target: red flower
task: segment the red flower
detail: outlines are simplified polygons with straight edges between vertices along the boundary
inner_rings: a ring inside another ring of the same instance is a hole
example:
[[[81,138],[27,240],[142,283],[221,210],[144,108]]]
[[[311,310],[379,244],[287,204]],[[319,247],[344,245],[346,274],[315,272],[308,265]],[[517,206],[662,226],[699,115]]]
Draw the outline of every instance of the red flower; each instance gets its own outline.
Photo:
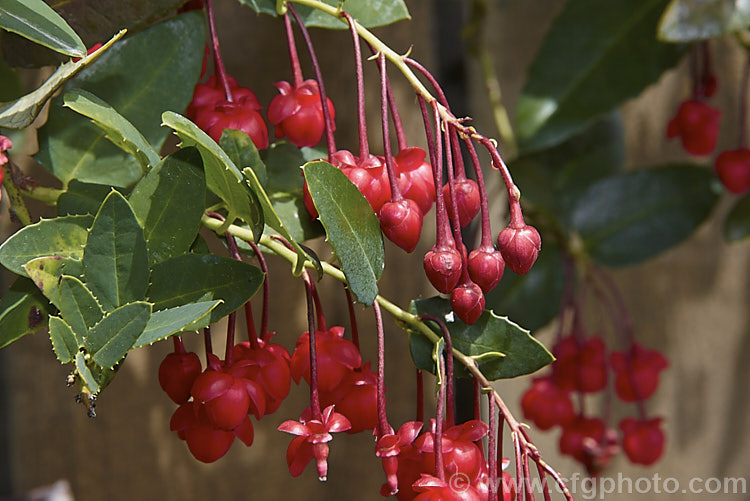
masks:
[[[327,406],[322,413],[322,420],[309,419],[310,409],[306,409],[299,421],[287,420],[279,426],[278,430],[298,436],[290,444],[287,451],[287,462],[290,472],[293,477],[299,476],[312,458],[316,459],[319,480],[325,481],[327,477],[327,459],[329,450],[327,443],[332,440],[331,433],[345,431],[349,429],[351,425],[347,418],[341,414],[334,412],[334,406]]]
[[[720,125],[721,111],[695,99],[682,102],[675,116],[668,124],[667,133],[668,138],[680,137],[684,149],[694,155],[702,156],[710,154],[716,147]]]
[[[332,155],[331,163],[339,168],[359,190],[370,204],[376,214],[384,204],[390,200],[391,194],[388,176],[384,158],[370,154],[366,159],[357,158],[350,152],[346,150],[339,150]]]
[[[565,425],[573,421],[575,414],[574,408],[568,392],[559,387],[549,378],[538,378],[533,381],[532,385],[524,394],[521,401],[521,406],[525,417],[535,423],[537,427],[543,430],[549,429],[556,425]]]
[[[252,349],[249,342],[240,343],[234,346],[233,351],[234,362],[231,369],[232,374],[237,377],[241,377],[259,384],[262,388],[265,396],[266,404],[265,415],[275,412],[289,393],[291,382],[290,357],[287,351],[283,346],[258,339],[258,349]],[[272,333],[266,337],[270,339]]]
[[[277,138],[286,137],[298,147],[315,146],[321,141],[325,125],[319,88],[316,80],[307,80],[294,89],[288,82],[282,81],[275,84],[281,94],[273,98],[268,108],[268,119],[275,127],[275,134]],[[328,108],[332,121],[335,117],[335,111],[331,100],[327,99]]]
[[[378,420],[377,405],[377,375],[372,372],[370,361],[360,369],[349,371],[339,385],[331,393],[320,393],[321,406],[335,405],[337,410],[348,418],[352,426],[346,433],[352,434],[367,430],[373,430],[377,425]]]
[[[399,466],[399,456],[405,448],[409,447],[417,437],[422,426],[421,422],[413,421],[404,423],[400,428],[397,434],[394,434],[392,428],[378,439],[376,446],[376,456],[382,458],[382,465],[387,478],[386,482],[381,489],[381,493],[385,496],[390,496],[396,494],[399,490],[399,477],[398,472],[405,472],[405,470]]]
[[[659,373],[669,365],[665,357],[658,351],[645,349],[639,343],[634,343],[629,353],[616,352],[611,354],[611,363],[615,373],[615,389],[620,398],[628,403],[638,400],[644,400],[650,397],[657,390],[659,379]]]
[[[457,485],[450,484],[431,475],[422,474],[419,480],[415,481],[412,486],[415,492],[421,493],[413,500],[418,501],[480,501],[481,497],[474,487],[470,485],[461,484]]]
[[[351,341],[343,338],[344,327],[335,326],[326,331],[316,331],[316,344],[318,375],[318,386],[321,393],[333,391],[347,375],[350,370],[361,366],[361,357],[357,348]],[[306,331],[298,339],[295,350],[291,358],[291,374],[297,385],[302,377],[310,384],[310,366],[309,335]]]
[[[395,169],[398,176],[398,185],[401,192],[404,197],[417,203],[422,214],[427,214],[435,201],[436,196],[431,164],[425,161],[426,152],[423,149],[416,147],[403,148],[394,159],[395,163]]]
[[[574,336],[567,336],[559,341],[552,350],[557,359],[552,365],[554,382],[561,388],[568,390],[579,390],[583,392],[596,392],[605,388],[607,383],[608,375],[606,353],[606,347],[603,341],[597,337],[593,337],[581,342]]]
[[[660,426],[662,418],[656,418],[648,420],[638,420],[631,418],[626,418],[619,423],[624,436],[622,442],[624,451],[631,462],[648,466],[654,464],[663,454],[665,438],[664,433]]]
[[[750,149],[744,148],[722,152],[717,158],[715,164],[715,171],[723,184],[731,193],[740,194],[750,189]]]

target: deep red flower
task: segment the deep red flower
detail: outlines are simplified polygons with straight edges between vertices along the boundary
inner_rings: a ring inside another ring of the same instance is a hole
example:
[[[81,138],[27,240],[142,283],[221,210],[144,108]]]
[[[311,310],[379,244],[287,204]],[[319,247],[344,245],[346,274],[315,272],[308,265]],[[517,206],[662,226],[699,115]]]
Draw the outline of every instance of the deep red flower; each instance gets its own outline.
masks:
[[[568,392],[556,385],[551,378],[538,378],[533,381],[531,386],[524,394],[521,401],[522,410],[526,418],[534,422],[537,427],[543,430],[549,429],[556,425],[566,425],[574,420],[575,414],[573,404]]]
[[[193,352],[185,353],[172,352],[167,355],[160,365],[158,372],[158,378],[161,387],[174,402],[178,404],[186,403],[190,398],[190,390],[195,380],[201,372],[201,362],[197,355]]]
[[[353,368],[361,367],[361,357],[357,348],[351,341],[343,338],[344,327],[334,326],[325,331],[316,331],[316,346],[319,390],[321,393],[333,391]],[[309,335],[307,331],[298,338],[295,350],[291,358],[291,374],[297,385],[302,378],[310,384]]]
[[[611,354],[611,363],[615,373],[615,388],[618,395],[623,401],[630,402],[647,399],[656,391],[659,381],[659,373],[669,365],[665,357],[658,351],[645,349],[639,343],[634,343],[629,353],[616,352]]]
[[[462,228],[469,224],[474,217],[478,214],[480,207],[480,198],[479,189],[477,183],[470,179],[465,178],[454,180],[455,197],[458,207],[459,222]],[[450,185],[446,183],[443,187],[443,194],[449,216],[452,218],[452,200],[450,194]]]
[[[680,137],[684,149],[690,153],[697,156],[709,155],[716,147],[720,125],[721,111],[695,99],[683,101],[675,116],[668,124],[667,133],[668,138]]]
[[[627,418],[621,421],[619,425],[623,433],[622,445],[625,452],[630,461],[634,463],[649,466],[655,463],[662,456],[664,449],[665,437],[661,425],[662,418],[657,417],[649,420],[638,420],[631,418]]]
[[[553,379],[556,385],[566,390],[578,390],[584,392],[598,392],[606,387],[608,376],[606,349],[605,343],[598,337],[593,337],[580,341],[573,335],[562,338],[552,350],[557,360],[552,364],[553,372]]]
[[[740,194],[750,190],[750,149],[744,148],[722,152],[717,158],[715,164],[715,170],[723,185],[731,192],[736,194]]]
[[[374,212],[378,213],[382,206],[391,199],[391,194],[387,171],[384,158],[370,154],[367,158],[361,159],[356,157],[347,150],[340,150],[331,155],[331,163],[340,169],[359,190],[370,204]]]
[[[383,469],[386,474],[386,482],[381,489],[381,494],[385,496],[390,496],[399,492],[399,486],[400,482],[399,473],[406,474],[406,469],[402,468],[399,463],[399,457],[404,449],[411,446],[411,445],[417,437],[422,426],[422,423],[417,421],[405,422],[396,434],[390,429],[377,440],[376,447],[376,456],[381,458]],[[406,485],[411,485],[412,480]]]
[[[474,324],[479,318],[484,310],[485,304],[485,298],[480,287],[471,281],[459,285],[451,292],[450,303],[453,310],[462,321],[470,325]]]
[[[373,430],[377,425],[378,420],[377,401],[377,375],[372,372],[370,361],[360,369],[349,371],[339,385],[330,393],[321,393],[320,397],[322,406],[335,405],[337,411],[347,417],[351,424],[351,428],[346,433],[352,434],[367,430]]]
[[[258,339],[258,348],[253,350],[249,342],[243,342],[236,345],[233,349],[234,362],[231,368],[231,373],[236,377],[241,377],[259,384],[263,389],[266,403],[265,414],[271,414],[275,412],[289,393],[291,382],[290,355],[283,346]],[[268,336],[269,340],[273,333]]]
[[[462,268],[462,262],[461,255],[455,247],[450,247],[446,245],[440,246],[436,244],[431,250],[426,253],[423,262],[425,272],[432,285],[440,292],[448,294],[455,288],[461,278]]]
[[[474,487],[465,484],[453,485],[449,483],[431,475],[423,474],[412,486],[415,492],[419,493],[414,500],[417,501],[480,501],[481,497]]]
[[[534,227],[525,224],[522,226],[509,226],[500,232],[497,238],[497,244],[506,264],[510,269],[519,274],[526,274],[533,265],[536,260],[541,249],[541,238],[538,232]]]
[[[425,161],[426,154],[424,150],[418,147],[409,147],[401,150],[395,158],[395,168],[398,178],[398,186],[403,196],[417,203],[422,214],[427,214],[435,201],[436,196],[431,164]]]
[[[602,446],[605,442],[606,428],[603,420],[599,418],[590,418],[579,416],[576,419],[563,426],[563,432],[559,440],[559,445],[561,453],[569,455],[585,465],[590,472],[596,471],[595,467],[597,460],[597,456]]]
[[[268,119],[275,127],[276,138],[287,137],[289,141],[299,147],[314,146],[320,142],[323,134],[325,125],[319,87],[315,80],[310,79],[295,87],[285,81],[277,82],[275,85],[281,94],[274,97],[268,107]],[[332,120],[336,117],[333,103],[327,98],[328,109]]]
[[[386,237],[408,253],[411,253],[415,248],[420,238],[423,221],[423,217],[420,209],[416,202],[406,198],[399,201],[391,201],[384,204],[378,213],[381,229]]]

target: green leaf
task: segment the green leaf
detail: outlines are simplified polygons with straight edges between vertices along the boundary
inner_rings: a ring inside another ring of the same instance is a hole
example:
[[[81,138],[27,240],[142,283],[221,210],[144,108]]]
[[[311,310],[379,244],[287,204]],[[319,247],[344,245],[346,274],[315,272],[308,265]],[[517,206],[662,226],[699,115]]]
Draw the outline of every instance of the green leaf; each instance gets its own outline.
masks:
[[[196,330],[203,327],[208,324],[209,313],[222,302],[220,301],[206,301],[176,307],[154,312],[144,330],[133,345],[133,348],[149,345],[173,335],[183,332],[190,327],[190,330]],[[205,319],[205,322],[199,322]]]
[[[518,103],[516,122],[521,149],[526,151],[542,149],[559,143],[589,124],[599,116],[610,111],[626,100],[636,96],[646,87],[657,80],[662,73],[676,64],[683,51],[682,47],[659,43],[654,36],[658,19],[668,0],[610,0],[603,2],[587,0],[569,0],[555,21],[532,66]]]
[[[60,308],[59,292],[60,278],[64,275],[82,276],[83,272],[82,262],[77,259],[54,256],[47,256],[34,259],[24,265],[27,274],[38,288],[44,295],[55,307]]]
[[[732,209],[724,222],[723,230],[725,238],[728,242],[736,242],[747,238],[750,234],[750,195],[745,195]]]
[[[104,313],[103,309],[90,290],[81,281],[74,277],[68,276],[63,276],[60,282],[59,289],[59,309],[63,317],[71,327],[78,341],[78,345],[83,345],[84,339],[91,328],[103,319]]]
[[[207,187],[224,201],[228,210],[227,225],[232,223],[237,216],[249,224],[258,221],[258,208],[251,193],[243,183],[243,176],[229,157],[208,135],[188,119],[176,113],[167,111],[162,116],[163,124],[173,129],[181,140],[181,147],[196,146],[203,160],[206,183]]]
[[[267,168],[269,179],[266,190],[276,213],[296,242],[301,242],[325,235],[324,229],[317,219],[312,219],[304,205],[303,190],[304,179],[302,175],[301,167],[308,161],[327,157],[327,153],[308,148],[300,149],[290,143],[281,140],[271,145],[264,153],[264,158]]]
[[[70,56],[84,56],[86,52],[86,47],[76,33],[59,14],[41,0],[3,0],[0,4],[0,27],[15,33],[58,52]]]
[[[387,25],[405,19],[411,19],[408,10],[403,0],[347,0],[342,6],[356,20],[365,27],[374,27]],[[296,9],[305,25],[309,27],[320,27],[332,29],[346,29],[347,25],[338,18],[313,8],[303,5],[295,4]],[[238,0],[241,4],[246,5],[257,12],[277,16],[276,5],[276,0]],[[342,4],[337,0],[323,0],[323,2],[335,8]]]
[[[42,108],[53,94],[69,80],[73,78],[86,67],[90,65],[106,52],[117,40],[124,36],[125,32],[121,31],[95,53],[84,57],[80,61],[64,63],[38,88],[34,91],[14,101],[7,103],[0,103],[0,126],[12,129],[21,129],[27,127],[36,119]]]
[[[105,132],[105,137],[118,147],[135,158],[141,166],[143,171],[146,172],[160,161],[159,155],[136,128],[110,105],[89,92],[79,89],[72,89],[63,96],[63,106],[69,108],[86,117],[90,118],[92,122]]]
[[[92,93],[113,107],[142,134],[148,144],[159,151],[169,132],[159,126],[161,114],[168,109],[183,110],[191,100],[194,86],[200,74],[205,38],[204,20],[200,14],[194,12],[184,14],[141,32],[120,42],[95,65],[67,84],[67,89],[75,87]],[[47,123],[39,130],[39,151],[35,159],[66,185],[72,180],[115,186],[130,186],[142,176],[142,170],[134,158],[104,139],[106,133],[72,110],[63,107],[63,98],[55,98],[52,102]]]
[[[179,150],[166,158],[149,172],[135,187],[129,199],[131,205],[136,216],[143,227],[144,236],[147,242],[149,259],[150,264],[187,252],[197,236],[204,207],[206,186],[200,153],[194,148],[190,147]]]
[[[50,256],[79,259],[83,256],[83,248],[88,235],[87,230],[93,222],[93,216],[66,216],[48,220],[43,219],[37,223],[24,227],[14,234],[0,246],[0,264],[17,274],[27,276],[23,265],[34,258]]]
[[[454,348],[466,355],[476,357],[481,371],[490,381],[515,377],[532,373],[552,362],[554,358],[547,349],[526,330],[504,317],[499,317],[490,311],[485,311],[475,324],[469,326],[456,318],[447,299],[438,297],[412,301],[410,305],[410,312],[421,315],[428,314],[443,319],[448,327]],[[433,345],[428,339],[416,332],[411,332],[409,336],[411,353],[416,366],[421,369],[435,373],[435,367],[432,359]],[[456,377],[471,377],[463,366],[457,365],[455,372]],[[438,335],[443,335],[437,325],[431,325]]]
[[[84,386],[88,389],[91,394],[95,395],[100,392],[101,388],[97,379],[89,366],[86,362],[86,356],[82,351],[78,351],[75,356],[75,362],[76,372],[81,379]]]
[[[727,0],[672,0],[665,10],[661,18],[658,29],[658,36],[661,41],[683,43],[704,40],[743,30],[750,26],[750,5],[747,1]]]
[[[310,193],[329,241],[340,263],[348,282],[349,288],[356,296],[359,302],[367,305],[371,305],[378,293],[377,282],[381,275],[384,267],[384,247],[379,222],[370,205],[357,188],[339,169],[324,161],[306,163],[303,169]]]
[[[57,212],[58,216],[73,215],[81,215],[88,214],[92,216],[96,215],[103,201],[112,190],[110,186],[80,182],[76,180],[72,180],[68,185],[67,190],[58,197],[57,204]]]
[[[267,181],[267,174],[266,167],[255,145],[247,134],[241,131],[232,129],[225,129],[222,134],[219,144],[233,162],[240,170],[249,167],[255,172],[256,176],[263,187],[266,187]]]
[[[0,56],[0,102],[11,101],[23,95],[24,90],[21,84],[18,72],[9,66],[5,60]]]
[[[526,275],[519,275],[506,267],[503,277],[498,286],[486,295],[486,308],[508,317],[514,322],[524,326],[533,331],[542,327],[557,316],[564,286],[564,263],[559,247],[547,238],[543,243],[542,249],[535,264]]]
[[[224,302],[211,311],[210,319],[207,323],[213,323],[240,307],[256,293],[262,284],[264,274],[256,267],[233,259],[212,255],[187,254],[154,264],[151,274],[151,283],[147,295],[150,301],[154,303],[154,310],[160,310],[181,306],[196,302],[223,300]]]
[[[638,263],[656,255],[679,243],[690,235],[709,215],[718,197],[712,189],[714,176],[710,169],[693,165],[674,165],[625,173],[607,178],[596,183],[580,196],[578,203],[572,211],[571,224],[579,231],[586,249],[597,262],[606,266],[623,266]]]
[[[84,341],[85,348],[97,365],[104,368],[111,368],[123,358],[143,331],[151,316],[152,306],[149,302],[133,302],[121,306],[105,316],[100,322],[90,329]]]
[[[19,276],[0,300],[0,349],[24,336],[32,333],[45,326],[50,308],[47,301],[31,280]]]
[[[625,154],[624,133],[621,117],[616,112],[596,122],[581,133],[552,148],[520,156],[512,162],[511,169],[515,182],[521,190],[523,198],[532,201],[536,209],[543,210],[546,217],[556,220],[563,226],[569,226],[570,212],[583,192],[593,183],[623,170]]]
[[[52,316],[49,319],[49,332],[54,352],[58,360],[63,364],[73,361],[79,349],[78,343],[71,327],[62,319],[58,317]]]
[[[105,310],[110,311],[127,303],[144,299],[149,278],[147,245],[143,235],[143,231],[128,201],[118,192],[113,190],[104,201],[95,218],[89,234],[83,254],[84,273],[86,282]]]

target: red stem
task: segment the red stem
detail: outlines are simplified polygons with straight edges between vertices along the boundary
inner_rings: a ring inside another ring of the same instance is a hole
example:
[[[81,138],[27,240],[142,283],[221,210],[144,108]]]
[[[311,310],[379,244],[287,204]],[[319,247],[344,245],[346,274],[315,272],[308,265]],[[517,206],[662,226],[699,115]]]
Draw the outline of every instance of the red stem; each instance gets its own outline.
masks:
[[[481,420],[481,389],[479,383],[476,378],[472,378],[473,388],[473,415],[475,420]]]
[[[446,131],[444,137],[446,161],[446,169],[448,177],[449,193],[451,201],[451,210],[449,214],[450,221],[454,232],[453,237],[456,243],[462,242],[460,220],[455,190],[455,182],[451,146],[449,142],[450,131]],[[463,267],[465,270],[466,264],[464,261]],[[450,125],[446,124],[451,129]]]
[[[293,5],[287,2],[287,8],[294,18],[298,25],[302,34],[310,56],[316,81],[317,81],[319,89],[324,120],[326,139],[328,150],[329,161],[336,150],[335,141],[333,134],[333,123],[327,103],[327,97],[321,72],[312,42],[307,30]]]
[[[446,372],[446,398],[447,420],[448,426],[453,426],[455,423],[454,409],[455,405],[453,392],[454,382],[454,376],[453,353],[452,341],[450,333],[444,322],[439,318],[432,315],[425,314],[418,317],[422,320],[428,320],[438,324],[442,332],[445,344]]]
[[[386,69],[386,62],[384,54],[380,53],[378,56],[378,65],[381,76],[381,113],[384,153],[385,159],[391,191],[391,201],[396,202],[404,200],[398,185],[398,178],[396,173],[392,154],[391,150],[388,115],[388,93]]]
[[[300,66],[297,50],[290,18],[288,14],[284,14],[284,21],[288,44],[288,48],[292,70],[294,86],[297,89],[303,82],[302,72]]]
[[[497,442],[496,455],[496,465],[500,464],[502,467],[503,461],[503,443],[504,421],[504,415],[501,409],[498,408]],[[499,499],[504,499],[505,487],[505,483],[501,480],[499,490],[496,489]],[[494,408],[494,401],[492,394],[488,394],[490,401],[490,408]],[[502,475],[499,476],[502,480]]]
[[[358,121],[359,143],[359,159],[364,162],[369,156],[369,145],[366,126],[365,99],[364,92],[364,83],[362,59],[360,42],[356,27],[350,15],[343,11],[341,16],[345,17],[349,25],[354,47],[355,61],[355,66],[357,85],[357,105]]]
[[[269,294],[269,288],[268,269],[266,261],[262,253],[254,241],[245,241],[251,247],[257,258],[261,270],[264,274],[263,289],[263,300],[261,324],[261,338],[264,339],[268,332],[267,330],[268,326]]]
[[[446,399],[445,393],[447,381],[444,381],[439,387],[438,392],[436,410],[436,422],[433,447],[434,445],[436,478],[437,477],[445,482],[444,462],[442,446],[443,422],[444,407]],[[439,369],[441,373],[445,374],[445,363],[443,357],[438,358]]]
[[[739,102],[739,110],[738,143],[739,148],[747,148],[747,112],[748,88],[750,81],[750,59],[746,59],[743,70],[739,93],[740,91]]]
[[[422,114],[424,123],[434,182],[436,187],[436,246],[440,248],[449,247],[451,238],[449,232],[446,232],[446,217],[445,202],[441,188],[442,183],[442,140],[439,114],[437,109],[433,103],[433,112],[435,124],[436,136],[437,137],[433,138],[431,125],[427,111],[425,102],[423,97],[418,94],[418,100]]]
[[[391,84],[389,79],[386,74],[386,80],[388,103],[397,138],[399,152],[407,147],[407,143],[403,126]],[[377,53],[372,45],[368,44],[370,49],[373,54]]]
[[[420,422],[424,422],[424,384],[422,371],[420,369],[416,369],[416,421]]]
[[[378,437],[382,437],[385,434],[389,433],[390,428],[387,420],[385,390],[384,379],[385,375],[384,370],[385,358],[384,337],[382,316],[378,302],[373,302],[373,309],[375,314],[377,333],[378,356],[377,361],[378,365],[377,386],[378,430]]]
[[[225,354],[225,363],[227,367],[231,367],[233,360],[233,351],[235,335],[236,313],[234,312],[228,315],[227,330],[227,334]]]
[[[536,466],[540,480],[543,489],[544,501],[551,501],[551,497],[547,483],[546,474],[544,470],[539,463],[535,461]]]
[[[471,139],[467,137],[464,139],[471,158],[473,167],[479,190],[480,198],[481,220],[481,229],[482,233],[481,244],[481,248],[490,248],[494,249],[492,241],[492,236],[486,191],[480,162],[475,148]]]
[[[528,456],[524,451],[523,458],[523,467],[525,487],[525,501],[534,501],[534,495],[531,481],[530,472],[528,461]]]
[[[497,500],[497,457],[496,428],[495,407],[493,397],[490,393],[488,396],[488,409],[489,413],[488,420],[488,458],[489,480],[489,501],[493,501]],[[475,385],[478,389],[478,383],[475,378]]]
[[[318,377],[316,342],[315,329],[315,319],[313,299],[313,284],[308,272],[304,270],[303,278],[305,286],[308,318],[309,351],[310,361],[310,395],[312,418],[322,422],[322,417],[319,398]]]
[[[186,351],[184,345],[180,336],[179,335],[175,335],[174,337],[173,335],[173,340],[174,352],[179,354],[183,354],[187,352]]]
[[[216,72],[224,89],[227,101],[232,102],[233,98],[220,50],[219,41],[215,25],[213,6],[213,0],[205,0],[205,3],[214,58]]]
[[[356,316],[354,309],[353,300],[349,289],[344,286],[350,322],[351,331],[352,335],[352,342],[356,345],[358,352],[360,349],[358,326]],[[361,368],[356,368],[357,371],[361,370]]]
[[[257,337],[257,333],[254,321],[254,318],[250,301],[247,301],[244,306],[246,322],[247,326],[248,333],[248,337],[251,349],[255,350],[259,349],[259,345]]]
[[[458,139],[458,135],[455,127],[450,129],[451,146],[453,154],[454,160],[454,175],[457,180],[466,180],[465,168]]]

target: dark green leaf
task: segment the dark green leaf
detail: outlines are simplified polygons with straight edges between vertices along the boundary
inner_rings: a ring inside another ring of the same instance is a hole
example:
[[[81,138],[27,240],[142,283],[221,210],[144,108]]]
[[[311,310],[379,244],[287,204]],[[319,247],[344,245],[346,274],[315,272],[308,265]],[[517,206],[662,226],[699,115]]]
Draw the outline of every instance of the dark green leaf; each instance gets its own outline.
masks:
[[[171,335],[178,334],[186,330],[189,326],[191,331],[208,325],[209,314],[221,301],[208,301],[185,305],[154,312],[144,330],[133,345],[134,348],[152,344],[157,341],[165,339]],[[201,322],[204,318],[206,322]]]
[[[18,72],[12,69],[2,57],[0,57],[0,102],[11,101],[23,95],[23,88],[21,84]]]
[[[66,192],[62,193],[58,198],[57,203],[57,210],[58,216],[87,214],[94,216],[97,212],[103,201],[112,190],[109,186],[97,184],[83,183],[73,179],[69,184]]]
[[[60,280],[63,275],[71,275],[80,277],[83,273],[83,268],[80,260],[71,258],[65,258],[57,256],[48,256],[34,259],[25,264],[24,267],[28,275],[39,289],[50,302],[59,309],[60,305],[59,299],[60,297],[59,290]]]
[[[40,257],[50,256],[67,257],[79,259],[83,256],[83,248],[88,235],[87,230],[93,222],[93,216],[66,216],[41,221],[23,228],[14,234],[0,246],[0,264],[17,274],[26,276],[26,272],[23,267],[28,261]]]
[[[80,38],[61,16],[41,0],[3,0],[0,4],[0,27],[15,33],[58,52],[70,56],[85,56],[86,48]]]
[[[67,89],[74,87],[88,91],[111,105],[143,135],[146,141],[159,151],[169,132],[160,126],[160,117],[166,109],[183,110],[190,101],[201,67],[205,38],[203,17],[196,13],[188,13],[169,20],[124,40],[103,56],[99,62],[67,84]],[[116,186],[128,186],[141,178],[142,170],[135,159],[104,139],[106,133],[70,109],[63,108],[62,98],[55,98],[52,102],[49,119],[39,134],[39,152],[35,159],[67,185],[71,180]]]
[[[0,300],[0,349],[22,337],[32,333],[46,325],[50,307],[47,301],[31,280],[24,277],[18,277]]]
[[[151,284],[148,290],[148,299],[154,303],[154,310],[160,310],[181,306],[196,302],[223,300],[224,302],[211,311],[209,323],[213,323],[240,307],[255,294],[262,284],[264,274],[257,268],[246,263],[231,259],[213,255],[186,254],[155,264],[151,274]]]
[[[534,372],[552,362],[554,358],[547,349],[526,330],[504,317],[498,317],[493,312],[485,311],[476,323],[470,326],[455,317],[452,311],[448,300],[440,297],[435,297],[411,302],[410,311],[416,314],[429,314],[444,320],[450,332],[454,348],[467,355],[477,357],[480,370],[490,381],[516,377]],[[417,367],[435,373],[434,363],[432,359],[433,345],[428,339],[413,331],[409,336],[412,356]],[[468,371],[462,366],[457,365],[455,373],[457,377],[469,377]],[[438,326],[432,325],[437,334],[442,335]],[[495,354],[502,353],[504,357]]]
[[[78,341],[78,345],[83,345],[84,339],[91,328],[103,319],[104,312],[101,306],[88,288],[81,281],[74,277],[68,276],[63,276],[60,282],[59,289],[59,308],[63,317],[71,327]]]
[[[206,186],[200,153],[194,148],[190,147],[179,150],[166,158],[149,172],[135,187],[129,199],[131,205],[136,216],[143,227],[148,249],[150,264],[187,252],[197,236],[204,207]]]
[[[530,271],[525,275],[519,275],[506,267],[503,277],[498,286],[486,295],[486,308],[500,315],[506,316],[514,322],[529,328],[533,331],[542,327],[557,315],[559,308],[564,286],[564,263],[559,248],[552,242],[544,240],[540,254]]]
[[[63,96],[63,106],[69,108],[86,117],[90,118],[92,122],[105,132],[105,137],[110,140],[113,144],[134,157],[140,164],[144,172],[148,170],[160,161],[159,155],[136,128],[110,105],[89,92],[79,89],[72,89]]]
[[[379,222],[370,205],[357,188],[339,169],[324,161],[309,162],[304,167],[304,171],[310,193],[329,240],[347,278],[349,288],[356,296],[359,302],[368,305],[374,301],[378,291],[377,282],[382,273],[384,265],[384,248]]]
[[[348,0],[342,6],[356,20],[365,27],[374,27],[387,25],[405,19],[410,19],[407,8],[403,0]],[[322,0],[331,7],[331,13],[325,13],[319,10],[299,4],[294,4],[305,25],[335,29],[346,29],[347,25],[342,23],[340,18],[336,17],[335,10],[341,3],[336,0]],[[276,0],[239,0],[240,3],[248,6],[257,12],[276,16]]]
[[[79,349],[78,343],[71,327],[62,319],[58,317],[53,316],[49,318],[49,333],[54,352],[58,360],[63,364],[73,361]]]
[[[252,195],[243,182],[243,176],[229,157],[207,134],[186,118],[176,113],[166,112],[162,116],[163,124],[173,129],[182,141],[181,147],[196,146],[203,160],[206,184],[208,188],[225,202],[228,213],[227,221],[231,224],[237,216],[249,224],[258,221],[258,208]]]
[[[520,156],[512,162],[511,167],[515,183],[520,187],[523,198],[532,201],[536,209],[544,211],[546,216],[554,219],[564,226],[568,226],[570,212],[583,191],[596,181],[621,171],[624,164],[625,151],[623,126],[619,114],[612,114],[588,127],[585,131],[552,148]]]
[[[8,103],[0,103],[0,127],[5,127],[13,129],[20,129],[29,126],[36,118],[45,104],[53,94],[69,80],[73,78],[86,67],[90,65],[106,52],[113,44],[123,36],[125,32],[120,32],[92,55],[87,56],[76,62],[68,62],[63,64],[36,90],[18,99]]]
[[[191,253],[200,254],[210,254],[210,249],[204,237],[199,233],[196,237],[195,241],[191,244],[190,251]]]
[[[709,215],[717,199],[717,194],[712,191],[713,174],[709,169],[693,165],[674,165],[621,174],[599,181],[582,194],[572,212],[571,223],[580,233],[585,247],[595,260],[606,266],[623,266],[637,263],[659,254],[687,238]]]
[[[84,341],[85,348],[97,365],[104,368],[112,368],[117,362],[123,358],[143,331],[151,316],[152,306],[149,302],[133,302],[121,306],[105,316],[100,322],[90,329]]]
[[[587,125],[599,116],[638,94],[678,61],[683,49],[674,45],[658,43],[654,35],[659,17],[668,0],[610,0],[603,2],[587,0],[570,0],[552,26],[542,47],[534,62],[518,103],[517,126],[521,149],[526,151],[541,149],[561,142]]]
[[[113,190],[104,201],[94,220],[83,253],[83,263],[86,282],[105,310],[110,311],[127,303],[143,299],[148,285],[149,274],[147,245],[143,235],[143,231],[128,201],[118,192]]]
[[[658,30],[658,36],[662,41],[683,43],[704,40],[743,30],[750,26],[750,4],[744,1],[728,0],[672,0],[662,15]]]
[[[247,134],[241,131],[232,129],[225,129],[220,139],[220,145],[239,170],[249,167],[255,172],[256,176],[263,187],[266,187],[267,181],[267,176],[266,167],[255,145]]]
[[[728,242],[736,242],[747,238],[750,234],[750,194],[744,196],[732,209],[725,220],[723,230],[725,238]]]

